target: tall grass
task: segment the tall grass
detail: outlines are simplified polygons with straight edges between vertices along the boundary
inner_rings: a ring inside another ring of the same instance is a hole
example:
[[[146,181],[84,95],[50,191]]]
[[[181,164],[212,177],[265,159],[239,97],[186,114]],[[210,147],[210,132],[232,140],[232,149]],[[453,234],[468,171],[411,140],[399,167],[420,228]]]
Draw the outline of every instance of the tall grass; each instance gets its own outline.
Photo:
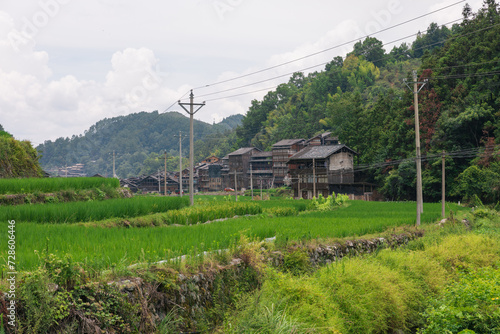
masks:
[[[79,190],[97,188],[103,186],[111,187],[115,188],[119,187],[119,180],[115,178],[87,177],[83,177],[81,178],[35,178],[13,179],[0,179],[0,194],[8,194],[31,193],[37,192],[46,193],[67,190]]]
[[[29,270],[37,266],[38,260],[35,250],[39,252],[46,250],[53,253],[70,253],[75,261],[87,261],[101,268],[109,267],[112,263],[125,262],[129,264],[140,262],[153,262],[179,255],[227,248],[236,243],[241,234],[259,239],[277,236],[280,241],[319,238],[328,238],[356,236],[383,231],[389,227],[415,224],[415,203],[376,203],[352,201],[349,207],[329,212],[306,212],[297,216],[269,218],[263,215],[233,219],[207,224],[184,226],[169,226],[145,228],[92,228],[84,226],[59,224],[29,224],[12,216],[5,219],[17,219],[17,253],[19,261],[19,269]],[[440,216],[440,205],[425,203],[422,221],[434,221]],[[7,231],[6,220],[1,220],[0,231]],[[1,249],[0,254],[7,254],[6,249]]]
[[[103,201],[75,202],[52,204],[21,205],[17,206],[6,206],[0,207],[0,221],[14,220],[20,223],[30,222],[47,223],[66,223],[87,222],[97,220],[102,220],[114,217],[123,218],[133,217],[182,208],[188,205],[188,197],[135,197],[126,199],[114,199]]]

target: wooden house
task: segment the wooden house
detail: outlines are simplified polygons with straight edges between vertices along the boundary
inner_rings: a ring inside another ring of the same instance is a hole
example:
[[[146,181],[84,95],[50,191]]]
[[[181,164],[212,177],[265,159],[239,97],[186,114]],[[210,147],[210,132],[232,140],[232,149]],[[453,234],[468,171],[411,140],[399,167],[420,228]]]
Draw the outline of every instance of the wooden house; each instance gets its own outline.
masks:
[[[349,185],[354,184],[353,158],[357,153],[345,145],[312,145],[303,149],[291,157],[288,162],[288,166],[295,197],[309,198],[316,197],[320,194],[326,197],[330,195],[334,190],[336,186]]]
[[[237,189],[248,188],[250,183],[249,178],[250,162],[252,155],[258,152],[262,151],[254,147],[245,147],[237,150],[229,154],[228,155],[228,184],[226,187]]]
[[[288,168],[287,163],[290,157],[298,152],[305,147],[306,143],[304,139],[287,139],[279,141],[272,146],[272,157],[273,169],[274,185],[279,186],[283,186],[285,182],[284,183],[284,179],[288,173]]]
[[[255,189],[262,187],[266,189],[270,188],[273,183],[273,157],[272,152],[255,152],[251,157],[250,163],[251,165],[251,171],[249,174],[249,178],[251,174],[253,187]]]

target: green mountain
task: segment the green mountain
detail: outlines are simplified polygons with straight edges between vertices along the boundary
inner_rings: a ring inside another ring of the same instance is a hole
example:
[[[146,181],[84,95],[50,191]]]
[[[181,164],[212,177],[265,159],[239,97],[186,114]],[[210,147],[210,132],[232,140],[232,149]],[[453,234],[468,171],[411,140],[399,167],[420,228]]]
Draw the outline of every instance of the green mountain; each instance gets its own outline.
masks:
[[[115,163],[117,176],[126,177],[153,173],[164,166],[164,152],[167,152],[168,166],[170,171],[178,167],[179,131],[183,133],[183,156],[187,158],[189,150],[189,139],[184,137],[189,135],[189,118],[182,114],[176,112],[162,113],[156,111],[137,113],[102,120],[93,125],[82,135],[69,138],[59,138],[54,141],[46,141],[37,147],[42,156],[40,162],[45,170],[52,170],[59,167],[70,166],[77,164],[85,164],[84,171],[87,175],[99,174],[112,176],[113,151],[115,155]],[[204,141],[211,137],[225,137],[236,126],[241,123],[242,115],[233,115],[216,124],[211,125],[200,121],[194,120],[194,134],[195,144],[201,146],[205,145]],[[210,148],[198,148],[195,160],[200,160],[211,154]]]

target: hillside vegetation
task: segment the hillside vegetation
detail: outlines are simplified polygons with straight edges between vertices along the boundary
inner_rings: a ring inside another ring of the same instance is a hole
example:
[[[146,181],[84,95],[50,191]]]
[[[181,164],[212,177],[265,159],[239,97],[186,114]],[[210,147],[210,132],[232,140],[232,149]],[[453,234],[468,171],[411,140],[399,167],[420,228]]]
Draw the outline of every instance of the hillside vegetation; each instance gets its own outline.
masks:
[[[164,169],[164,152],[167,151],[167,166],[168,170],[178,169],[179,131],[183,133],[183,156],[187,158],[189,149],[189,139],[185,138],[189,133],[189,120],[186,116],[176,112],[159,113],[155,111],[136,113],[102,120],[91,126],[84,134],[70,138],[59,138],[54,141],[47,141],[36,148],[42,155],[40,162],[44,168],[48,170],[59,167],[70,166],[78,163],[85,164],[85,172],[89,175],[97,174],[112,176],[112,170],[113,152],[115,152],[116,166],[116,174],[123,178],[145,174],[156,173],[159,168]],[[199,145],[208,138],[215,137],[223,137],[241,122],[242,115],[236,115],[226,118],[221,122],[213,125],[195,120],[194,125],[194,139]],[[203,152],[197,150],[196,160],[204,159],[210,152]],[[227,147],[224,154],[229,153],[231,148]],[[187,166],[187,160],[182,165]]]
[[[0,124],[0,178],[38,177],[42,176],[42,171],[39,162],[39,157],[37,151],[34,149],[29,141],[21,141],[14,139],[12,135],[2,129],[4,128]]]

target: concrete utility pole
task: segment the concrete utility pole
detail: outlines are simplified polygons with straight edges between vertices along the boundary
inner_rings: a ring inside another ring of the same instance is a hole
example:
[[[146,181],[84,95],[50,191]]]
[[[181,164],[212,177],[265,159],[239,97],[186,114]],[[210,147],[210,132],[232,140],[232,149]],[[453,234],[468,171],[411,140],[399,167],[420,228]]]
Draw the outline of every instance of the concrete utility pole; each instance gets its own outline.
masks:
[[[408,88],[413,91],[414,95],[415,122],[416,157],[417,179],[417,220],[416,225],[419,226],[421,219],[421,214],[423,211],[423,205],[422,182],[421,163],[420,142],[419,125],[418,102],[418,94],[425,85],[427,83],[427,79],[422,82],[417,82],[417,72],[415,69],[413,72],[413,90],[404,79],[404,81]],[[421,84],[420,88],[417,87]]]
[[[164,194],[166,197],[167,193],[167,153],[165,149],[164,156],[165,167],[164,170]]]
[[[179,196],[182,197],[182,191],[183,193],[182,184],[182,138],[186,136],[182,136],[182,131],[179,131],[179,172]],[[174,136],[176,136],[175,134]]]
[[[315,164],[315,160],[313,157],[313,181],[312,179],[313,183],[313,198],[317,197],[316,196],[316,175],[315,171],[316,172]]]
[[[444,219],[445,215],[445,152],[443,149],[442,156],[442,216]]]
[[[262,177],[260,177],[260,194],[261,200],[263,200],[262,185]]]
[[[113,178],[116,178],[117,177],[115,171],[115,152],[113,149]]]
[[[252,167],[252,163],[250,163],[250,179],[251,195],[253,201],[253,182]]]
[[[235,190],[234,188],[235,192],[234,190],[235,194],[235,200],[236,202],[238,198],[237,195],[238,188],[237,185],[237,173],[235,168],[234,176]]]
[[[194,191],[194,151],[193,118],[194,114],[205,105],[205,102],[201,103],[193,103],[194,97],[193,92],[191,89],[190,98],[190,103],[181,103],[179,100],[178,103],[190,116],[190,169],[189,182],[189,186],[190,206],[194,205],[194,199],[193,195]],[[189,105],[189,110],[183,105]],[[198,106],[196,110],[194,110],[194,106]]]

